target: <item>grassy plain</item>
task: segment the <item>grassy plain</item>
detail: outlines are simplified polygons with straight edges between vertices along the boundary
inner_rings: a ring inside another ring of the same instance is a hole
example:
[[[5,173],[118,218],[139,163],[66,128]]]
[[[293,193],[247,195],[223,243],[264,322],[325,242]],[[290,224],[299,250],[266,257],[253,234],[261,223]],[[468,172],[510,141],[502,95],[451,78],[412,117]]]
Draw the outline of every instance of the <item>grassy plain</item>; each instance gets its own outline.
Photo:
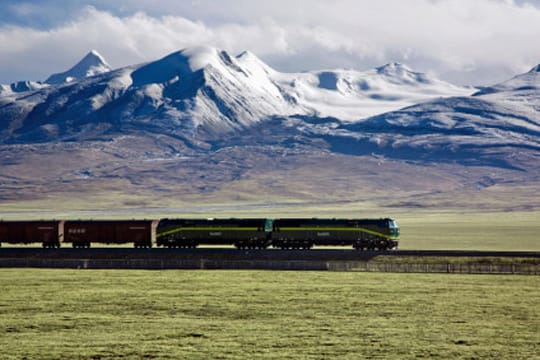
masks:
[[[470,212],[456,213],[452,212],[416,213],[412,212],[396,215],[401,227],[401,249],[462,250],[529,251],[540,251],[540,211],[522,212]]]
[[[438,359],[471,359],[476,358],[519,359],[538,359],[540,344],[540,278],[533,276],[482,276],[313,272],[223,271],[116,271],[0,269],[0,345],[3,359],[153,359],[233,359],[262,358],[319,359],[323,358]]]

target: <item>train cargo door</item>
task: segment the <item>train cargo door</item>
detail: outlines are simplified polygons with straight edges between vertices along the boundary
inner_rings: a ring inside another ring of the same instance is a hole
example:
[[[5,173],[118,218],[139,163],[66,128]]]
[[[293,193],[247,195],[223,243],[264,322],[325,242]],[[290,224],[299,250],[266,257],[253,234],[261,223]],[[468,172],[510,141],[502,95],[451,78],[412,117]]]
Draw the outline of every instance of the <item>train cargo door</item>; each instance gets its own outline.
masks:
[[[116,243],[133,243],[135,247],[151,247],[152,243],[152,233],[151,231],[152,221],[127,221],[120,223],[116,224]]]
[[[25,234],[28,240],[35,239],[42,243],[43,247],[60,247],[59,239],[58,222],[52,222],[50,223],[38,223],[35,228],[27,228],[27,234]]]

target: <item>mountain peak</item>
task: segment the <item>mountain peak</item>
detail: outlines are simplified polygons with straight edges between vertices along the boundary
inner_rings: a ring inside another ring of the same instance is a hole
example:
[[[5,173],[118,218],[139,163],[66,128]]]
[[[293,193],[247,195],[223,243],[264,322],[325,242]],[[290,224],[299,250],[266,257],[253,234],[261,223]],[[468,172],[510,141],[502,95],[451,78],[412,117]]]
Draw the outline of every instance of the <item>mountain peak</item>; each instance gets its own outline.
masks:
[[[192,71],[196,71],[206,67],[206,66],[210,64],[215,65],[219,60],[219,56],[225,51],[221,51],[216,48],[208,46],[196,46],[183,49],[179,53],[186,57],[189,63],[189,67],[190,67]]]
[[[391,62],[376,68],[377,72],[381,74],[394,74],[406,72],[412,72],[412,70],[407,66],[401,63],[397,62]]]
[[[392,62],[376,68],[375,69],[377,74],[393,79],[394,80],[390,80],[394,82],[415,83],[428,83],[432,82],[428,75],[423,73],[415,72],[410,68],[402,63],[396,62]]]
[[[248,50],[242,52],[235,57],[235,60],[242,64],[246,67],[252,69],[257,68],[261,70],[267,74],[275,73],[275,70],[263,61],[256,55],[250,51]]]
[[[500,93],[505,93],[505,98],[507,99],[513,98],[511,94],[514,93],[518,94],[520,92],[537,92],[540,87],[540,64],[534,67],[527,72],[515,76],[511,79],[492,86],[486,87],[473,95],[475,96],[488,95]],[[524,94],[520,94],[514,99],[520,101]]]
[[[108,63],[105,60],[102,55],[97,52],[97,51],[93,49],[88,53],[86,54],[84,58],[79,62],[81,63],[85,63],[95,65],[107,65],[108,67]]]
[[[209,46],[197,46],[183,49],[170,54],[158,60],[148,63],[137,69],[131,75],[134,86],[141,86],[153,83],[164,83],[180,76],[180,78],[191,78],[192,74],[209,67],[218,68],[223,68],[224,64],[232,64],[233,61],[229,55],[225,52]]]
[[[529,73],[531,73],[540,72],[540,64],[537,65],[530,70]]]
[[[49,84],[59,84],[69,82],[78,79],[97,75],[108,72],[112,69],[102,56],[95,50],[91,50],[74,66],[70,69],[64,72],[51,75],[45,82]]]

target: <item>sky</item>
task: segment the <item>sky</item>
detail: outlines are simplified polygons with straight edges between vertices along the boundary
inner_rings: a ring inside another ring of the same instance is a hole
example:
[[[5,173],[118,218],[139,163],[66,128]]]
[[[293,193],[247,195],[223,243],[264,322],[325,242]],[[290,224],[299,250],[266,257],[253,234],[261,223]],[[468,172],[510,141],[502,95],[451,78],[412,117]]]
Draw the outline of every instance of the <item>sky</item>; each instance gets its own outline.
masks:
[[[92,49],[97,50],[113,68],[156,60],[172,52],[191,46],[209,45],[237,54],[248,49],[278,71],[287,72],[342,68],[365,70],[391,62],[400,62],[419,72],[423,72],[460,85],[491,85],[526,71],[540,63],[540,0],[327,0],[274,0],[270,1],[234,0],[98,0],[89,1],[68,0],[0,0],[0,84],[24,80],[44,80],[51,74],[67,70]]]

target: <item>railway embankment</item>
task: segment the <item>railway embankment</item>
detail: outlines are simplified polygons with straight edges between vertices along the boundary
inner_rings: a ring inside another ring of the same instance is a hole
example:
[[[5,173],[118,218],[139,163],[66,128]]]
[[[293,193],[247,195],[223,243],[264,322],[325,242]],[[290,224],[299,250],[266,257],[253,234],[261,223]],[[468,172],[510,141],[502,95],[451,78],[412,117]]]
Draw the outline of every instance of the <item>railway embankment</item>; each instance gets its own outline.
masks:
[[[278,260],[274,261],[264,260],[183,260],[173,259],[169,260],[147,259],[43,259],[5,258],[0,260],[0,268],[55,268],[78,269],[145,269],[154,270],[177,269],[219,269],[240,270],[249,269],[272,270],[329,271],[387,272],[392,273],[445,273],[468,274],[503,274],[540,275],[540,263],[465,263],[461,264],[449,263],[403,263],[382,263],[366,261],[338,261]]]
[[[540,252],[505,252],[413,251],[371,252],[361,252],[349,250],[322,250],[300,251],[266,250],[251,250],[241,251],[233,249],[141,249],[119,248],[71,249],[2,248],[0,252],[0,268],[58,268],[81,269],[223,269],[237,270],[248,269],[273,270],[336,271],[379,272],[398,273],[445,273],[468,274],[505,274],[540,275]]]

